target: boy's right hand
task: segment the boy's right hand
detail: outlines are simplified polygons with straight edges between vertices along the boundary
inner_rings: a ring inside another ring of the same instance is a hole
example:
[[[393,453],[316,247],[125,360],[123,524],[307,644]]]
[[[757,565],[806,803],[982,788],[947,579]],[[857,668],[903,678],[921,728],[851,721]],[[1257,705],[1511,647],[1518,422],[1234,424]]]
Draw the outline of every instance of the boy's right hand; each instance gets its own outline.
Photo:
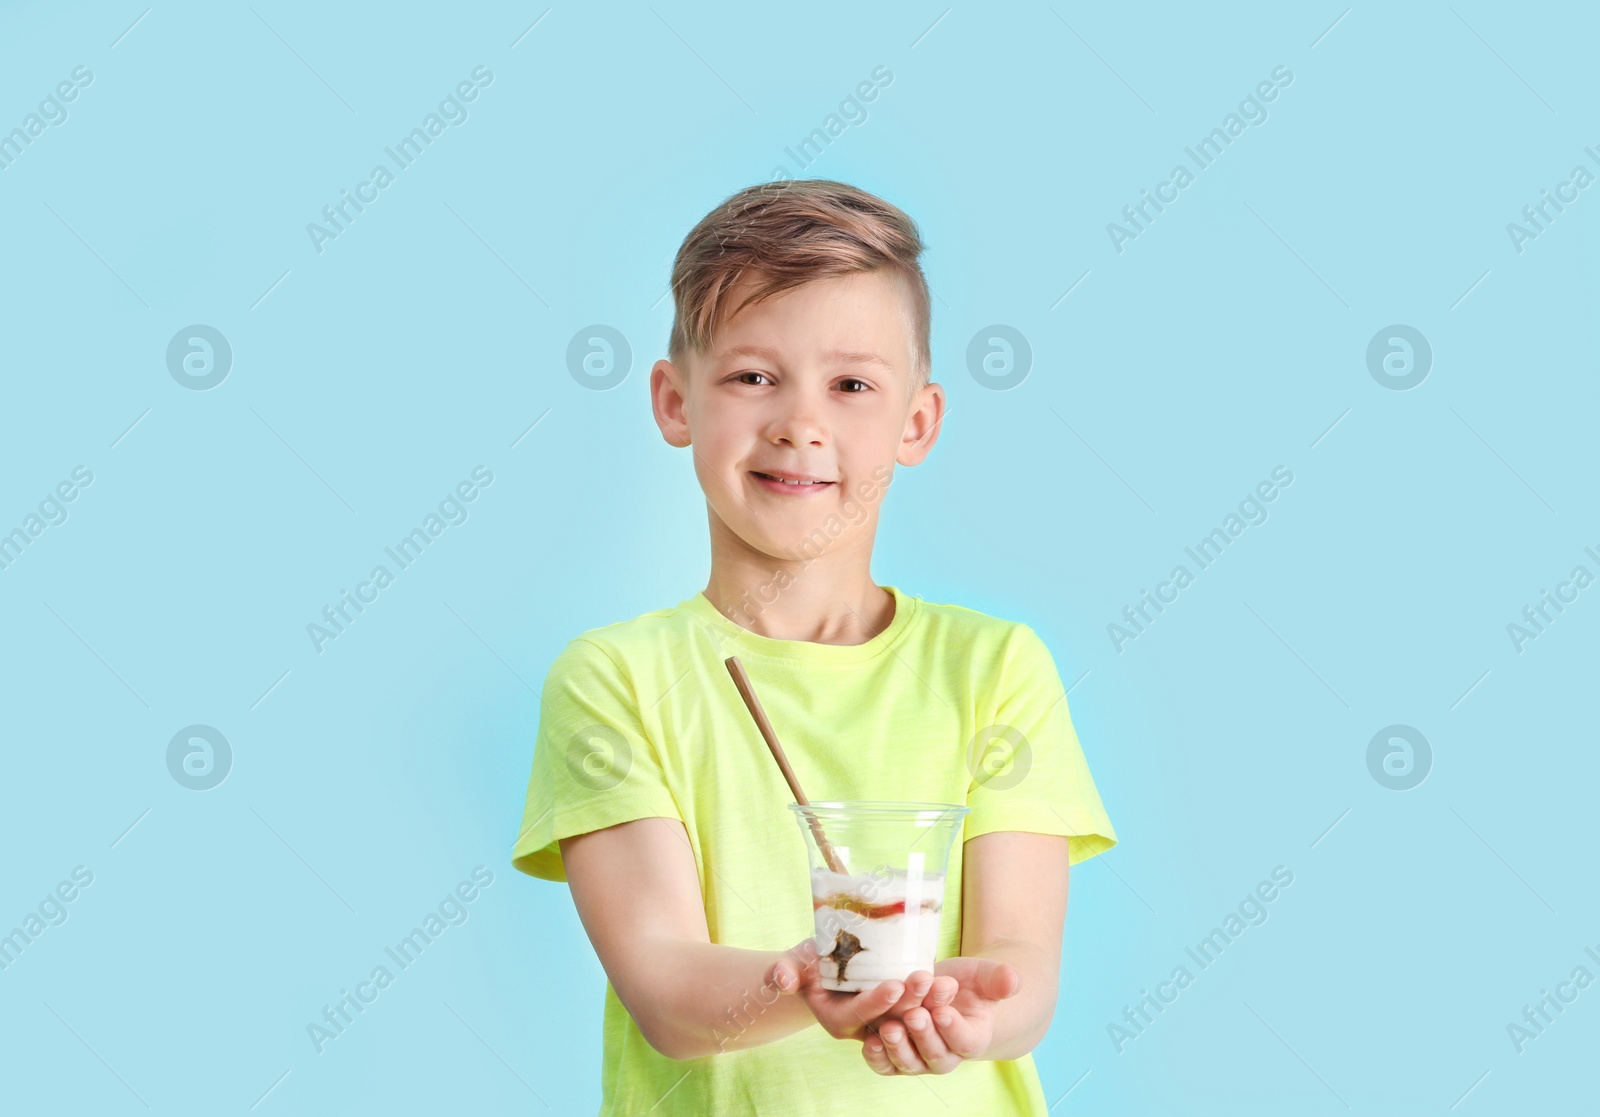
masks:
[[[820,985],[819,953],[814,938],[808,937],[772,966],[768,974],[767,982],[784,994],[799,994],[823,1028],[834,1038],[865,1041],[869,1034],[876,1034],[880,1023],[887,1019],[901,1019],[906,1012],[925,1003],[931,1005],[948,1004],[958,990],[955,979],[925,970],[914,971],[905,982],[886,980],[867,992],[835,992]]]

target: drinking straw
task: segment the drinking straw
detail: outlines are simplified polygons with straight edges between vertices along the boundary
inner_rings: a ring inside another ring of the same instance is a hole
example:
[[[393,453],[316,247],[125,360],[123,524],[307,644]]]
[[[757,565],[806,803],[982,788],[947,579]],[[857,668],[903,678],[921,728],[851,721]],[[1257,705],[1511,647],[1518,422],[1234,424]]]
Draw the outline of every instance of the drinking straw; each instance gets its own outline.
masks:
[[[744,702],[789,786],[798,805],[806,807],[809,803],[744,669],[736,655],[725,659],[725,664]],[[842,875],[850,875],[826,838],[819,821],[812,813],[807,812],[806,816],[820,852],[831,870]]]

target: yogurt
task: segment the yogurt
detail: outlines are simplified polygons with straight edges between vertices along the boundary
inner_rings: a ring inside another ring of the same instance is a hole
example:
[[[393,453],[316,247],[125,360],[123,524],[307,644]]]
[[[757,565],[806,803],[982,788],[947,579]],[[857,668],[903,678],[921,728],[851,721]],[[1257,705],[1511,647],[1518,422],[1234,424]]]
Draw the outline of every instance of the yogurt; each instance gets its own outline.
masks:
[[[813,867],[811,877],[820,980],[824,988],[842,992],[868,991],[884,980],[905,980],[914,970],[932,971],[937,950],[945,877],[943,873],[927,873],[885,868],[871,874],[847,875]]]

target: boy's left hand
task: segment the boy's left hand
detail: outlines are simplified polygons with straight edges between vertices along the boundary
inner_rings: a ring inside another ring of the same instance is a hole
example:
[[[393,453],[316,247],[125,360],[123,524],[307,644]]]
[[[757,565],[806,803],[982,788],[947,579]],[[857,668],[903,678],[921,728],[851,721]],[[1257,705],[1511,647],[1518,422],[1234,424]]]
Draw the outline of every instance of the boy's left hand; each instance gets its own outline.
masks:
[[[940,990],[931,990],[923,1005],[908,1010],[900,1020],[882,1020],[875,1036],[870,1035],[863,1041],[863,1054],[869,1065],[879,1074],[947,1074],[967,1059],[981,1057],[992,1041],[996,1005],[1018,993],[1020,979],[1016,969],[1009,964],[981,958],[958,957],[935,963],[934,975],[954,977],[958,985],[953,997]]]

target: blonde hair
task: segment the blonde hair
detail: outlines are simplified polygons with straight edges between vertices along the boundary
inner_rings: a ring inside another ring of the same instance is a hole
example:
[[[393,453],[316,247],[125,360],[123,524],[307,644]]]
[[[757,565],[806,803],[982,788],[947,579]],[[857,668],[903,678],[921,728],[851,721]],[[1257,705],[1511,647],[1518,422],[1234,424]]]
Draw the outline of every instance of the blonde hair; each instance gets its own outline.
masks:
[[[913,358],[910,392],[928,384],[931,374],[931,295],[918,259],[924,248],[915,222],[899,208],[854,186],[830,180],[781,180],[749,187],[727,198],[696,225],[679,248],[671,274],[675,311],[668,349],[669,359],[680,364],[690,352],[709,352],[715,329],[745,307],[815,280],[886,269],[904,278],[911,293]],[[747,272],[755,278],[753,290],[735,307],[729,307],[730,291]]]

